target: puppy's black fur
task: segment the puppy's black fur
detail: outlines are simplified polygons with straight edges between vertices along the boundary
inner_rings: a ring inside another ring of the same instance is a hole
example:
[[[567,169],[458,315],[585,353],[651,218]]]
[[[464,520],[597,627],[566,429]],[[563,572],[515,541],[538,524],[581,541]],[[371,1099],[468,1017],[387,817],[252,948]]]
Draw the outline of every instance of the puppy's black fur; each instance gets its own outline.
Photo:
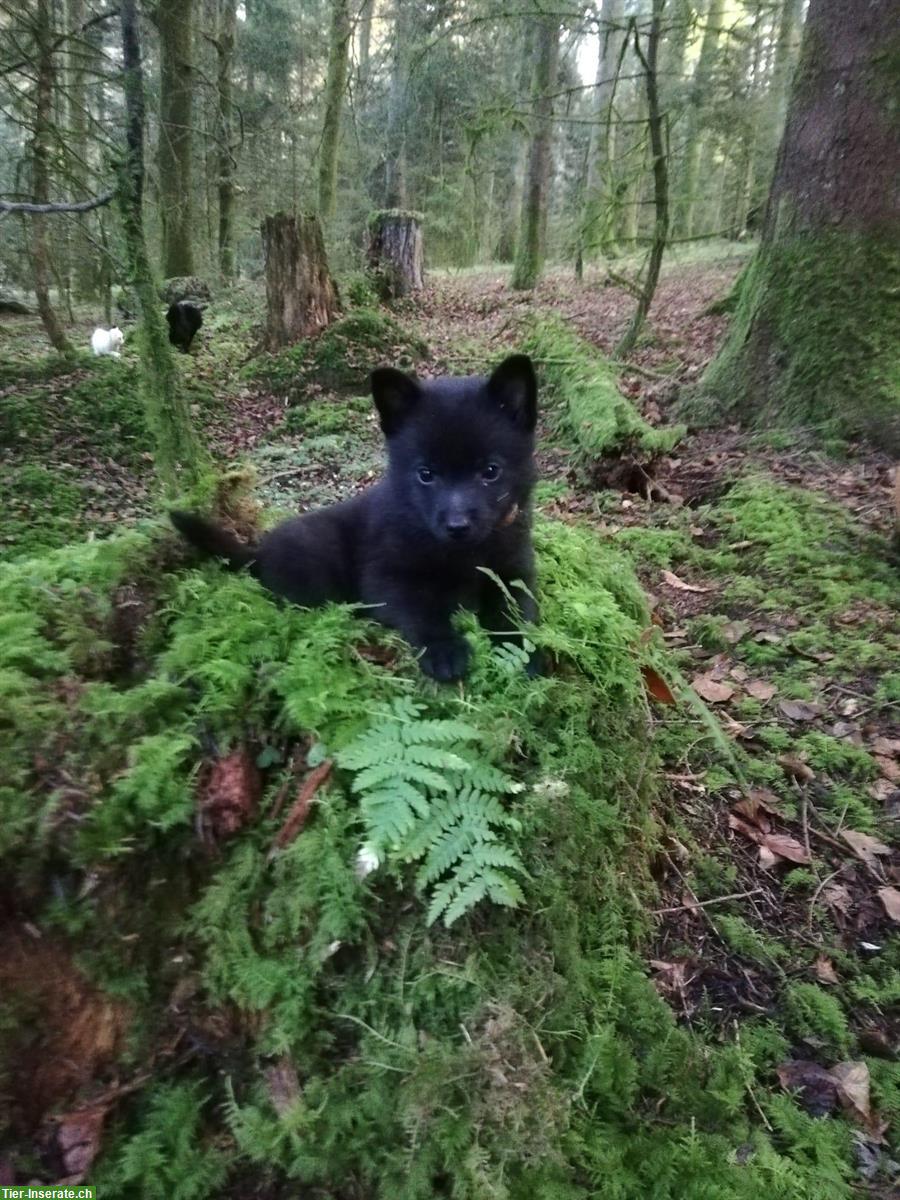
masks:
[[[533,591],[534,578],[530,502],[535,473],[533,454],[537,387],[531,360],[521,354],[505,360],[489,378],[445,378],[423,384],[389,367],[373,372],[372,391],[386,441],[389,466],[382,480],[355,498],[284,522],[251,548],[199,516],[172,512],[174,526],[192,543],[208,553],[221,556],[235,568],[246,566],[271,592],[303,606],[315,606],[331,601],[371,604],[374,618],[400,631],[421,654],[422,669],[439,681],[464,677],[468,666],[469,644],[452,629],[451,617],[462,606],[476,611],[484,627],[510,640],[516,640],[503,591],[481,568],[488,568],[507,585],[520,579]],[[536,605],[522,592],[518,603],[526,620],[536,620]]]
[[[171,305],[167,311],[166,318],[169,328],[169,341],[183,352],[187,353],[195,335],[202,325],[203,321],[201,309],[196,305],[188,301],[179,301]]]

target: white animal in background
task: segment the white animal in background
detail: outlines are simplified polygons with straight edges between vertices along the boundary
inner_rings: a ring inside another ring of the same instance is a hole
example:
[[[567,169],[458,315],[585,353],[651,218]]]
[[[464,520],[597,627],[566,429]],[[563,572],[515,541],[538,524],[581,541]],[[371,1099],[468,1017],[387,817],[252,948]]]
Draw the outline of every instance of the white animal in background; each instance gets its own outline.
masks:
[[[99,327],[94,330],[91,339],[91,347],[95,356],[109,355],[118,358],[120,357],[119,349],[124,341],[124,335],[117,325],[108,330]]]

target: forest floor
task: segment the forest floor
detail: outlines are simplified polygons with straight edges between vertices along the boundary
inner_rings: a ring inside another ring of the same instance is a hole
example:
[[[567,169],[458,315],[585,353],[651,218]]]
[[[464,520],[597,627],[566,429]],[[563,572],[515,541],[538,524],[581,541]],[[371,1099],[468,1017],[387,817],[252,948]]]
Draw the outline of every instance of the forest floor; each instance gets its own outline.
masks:
[[[675,683],[647,676],[663,774],[654,816],[661,835],[652,872],[660,893],[654,935],[644,949],[648,973],[680,1021],[717,1042],[737,1037],[747,1016],[767,1016],[783,1038],[767,1088],[791,1091],[812,1116],[844,1111],[854,1130],[856,1184],[870,1195],[888,1195],[900,1168],[891,1158],[885,1115],[898,1112],[900,1032],[896,931],[900,916],[900,860],[896,851],[900,802],[900,634],[896,562],[891,560],[891,461],[862,446],[822,446],[801,432],[693,429],[651,472],[664,502],[648,499],[650,480],[637,478],[632,491],[596,490],[550,404],[541,440],[538,508],[549,517],[588,527],[631,560],[650,599],[653,617],[679,669],[718,720],[728,746],[710,740],[705,716],[680,699]],[[7,318],[0,329],[7,364],[0,371],[0,543],[16,556],[110,530],[153,513],[149,444],[138,413],[133,349],[120,362],[81,360],[73,367],[40,357],[40,331],[32,318]],[[253,357],[259,291],[248,286],[211,308],[196,351],[180,362],[197,416],[218,458],[254,463],[261,497],[275,514],[345,496],[370,482],[382,462],[376,423],[362,393],[368,359],[364,345],[337,388],[307,377],[300,404],[285,366]],[[422,298],[396,310],[396,343],[386,355],[425,374],[477,372],[515,342],[517,321],[535,308],[559,311],[590,344],[611,355],[634,303],[623,289],[552,272],[532,298],[509,293],[503,270],[434,273]],[[653,425],[668,421],[679,391],[697,380],[720,340],[728,318],[707,310],[727,293],[744,258],[718,250],[667,266],[647,331],[629,365],[621,365],[621,389]],[[758,1084],[748,1084],[748,1099],[768,1127],[768,1107]],[[79,327],[85,344],[93,325]]]

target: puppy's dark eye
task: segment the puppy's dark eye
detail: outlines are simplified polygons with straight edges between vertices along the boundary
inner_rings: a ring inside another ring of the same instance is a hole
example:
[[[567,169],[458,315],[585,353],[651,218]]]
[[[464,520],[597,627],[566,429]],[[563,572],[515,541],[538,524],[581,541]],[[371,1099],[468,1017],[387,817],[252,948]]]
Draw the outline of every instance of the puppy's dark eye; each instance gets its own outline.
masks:
[[[495,463],[490,463],[482,470],[482,481],[489,483],[497,481],[500,477],[501,473],[501,469],[499,465]]]
[[[433,470],[427,467],[420,467],[417,472],[418,480],[425,485],[430,484],[434,481],[435,475]]]

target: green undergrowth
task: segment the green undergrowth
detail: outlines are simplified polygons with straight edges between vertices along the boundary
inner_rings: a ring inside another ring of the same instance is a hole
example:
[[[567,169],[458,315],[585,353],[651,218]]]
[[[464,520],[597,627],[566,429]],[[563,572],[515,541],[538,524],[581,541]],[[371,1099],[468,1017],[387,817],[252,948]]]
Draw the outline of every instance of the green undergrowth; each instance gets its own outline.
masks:
[[[138,532],[13,564],[0,571],[0,687],[3,691],[0,846],[7,883],[18,891],[18,916],[68,952],[94,983],[129,1006],[129,1032],[117,1078],[134,1081],[110,1111],[92,1180],[109,1195],[200,1200],[248,1188],[255,1195],[426,1198],[749,1200],[762,1189],[782,1200],[849,1196],[850,1128],[841,1120],[815,1121],[769,1087],[785,1043],[764,1021],[746,1023],[739,1042],[679,1026],[647,977],[639,952],[649,931],[656,753],[648,734],[641,662],[667,663],[650,639],[645,599],[626,560],[585,531],[541,521],[536,531],[543,624],[527,633],[555,665],[552,673],[531,681],[515,647],[492,647],[470,621],[463,623],[476,648],[472,675],[462,688],[440,688],[422,679],[406,646],[344,607],[307,611],[280,606],[247,577],[178,564],[173,543]],[[216,808],[197,809],[209,760],[241,748],[258,763],[262,796],[233,837],[214,839]],[[290,762],[335,762],[299,833],[280,850],[272,843],[298,787]],[[16,1024],[15,997],[6,996],[0,1030],[9,1054],[34,1032]],[[9,1124],[0,1135],[0,1151],[34,1176],[35,1164]],[[807,997],[797,995],[796,1021],[823,1024]],[[362,879],[354,866],[364,844],[380,865]]]
[[[363,388],[371,370],[380,363],[411,370],[427,353],[427,348],[418,336],[380,309],[363,307],[353,309],[317,336],[300,342],[274,355],[266,355],[254,360],[246,370],[246,376],[297,402],[306,399],[314,390],[351,391]]]
[[[542,314],[531,321],[522,333],[521,348],[536,360],[549,391],[551,404],[555,401],[563,410],[564,422],[582,457],[589,465],[604,457],[631,453],[651,458],[670,451],[684,435],[684,426],[656,428],[644,420],[631,402],[618,389],[614,371],[600,354],[574,331],[568,323],[556,315]]]
[[[783,1042],[783,1058],[812,1058],[826,1067],[844,1059],[865,1060],[872,1078],[872,1107],[893,1124],[900,1118],[896,1065],[865,1053],[867,1032],[898,1004],[900,948],[874,894],[878,882],[841,853],[841,830],[852,830],[893,844],[897,840],[882,797],[871,788],[880,773],[869,744],[875,733],[890,728],[900,642],[897,572],[886,543],[823,494],[780,484],[763,473],[737,478],[715,502],[684,510],[654,509],[650,527],[621,529],[609,539],[626,553],[661,603],[663,626],[685,640],[675,659],[689,678],[722,665],[722,679],[735,689],[725,711],[744,726],[741,736],[732,735],[732,760],[724,758],[693,712],[682,704],[666,710],[657,742],[662,761],[676,777],[700,781],[700,797],[679,792],[660,808],[686,884],[701,901],[720,900],[705,916],[704,961],[734,981],[744,973],[772,990],[771,1029]],[[798,838],[807,821],[820,836],[811,833],[812,862],[803,868],[747,871],[747,841],[727,834],[728,812],[741,797],[741,781],[763,788],[780,815],[775,828]],[[855,877],[853,919],[869,922],[864,933],[838,919],[821,897],[824,882]],[[660,576],[663,568],[704,592],[689,595],[692,617],[676,615],[680,600]],[[779,705],[795,699],[822,706],[816,720],[793,720]],[[819,955],[836,962],[838,979],[824,988],[815,975]],[[743,692],[747,680],[774,684],[774,695],[764,703]],[[762,906],[743,899],[722,903],[721,898],[758,886],[767,894]],[[786,754],[813,773],[801,785],[778,760]],[[715,1026],[728,1011],[728,995],[716,1008],[700,1015]],[[692,962],[697,949],[686,945],[682,952]],[[870,953],[859,950],[860,940],[877,948]]]
[[[0,546],[5,557],[26,555],[59,546],[121,518],[130,518],[146,510],[146,490],[152,486],[152,438],[148,430],[138,392],[137,362],[130,358],[90,358],[60,370],[63,360],[52,359],[0,395]],[[210,386],[192,372],[189,365],[179,364],[188,399],[200,423],[219,404]]]

